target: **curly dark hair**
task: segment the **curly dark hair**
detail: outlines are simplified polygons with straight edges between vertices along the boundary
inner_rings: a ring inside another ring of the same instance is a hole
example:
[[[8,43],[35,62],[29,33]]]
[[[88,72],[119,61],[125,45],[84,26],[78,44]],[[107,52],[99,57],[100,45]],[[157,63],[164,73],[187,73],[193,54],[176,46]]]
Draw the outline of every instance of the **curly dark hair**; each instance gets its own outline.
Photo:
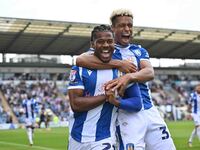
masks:
[[[95,26],[92,31],[91,34],[91,41],[94,41],[96,38],[97,33],[100,32],[111,32],[114,36],[112,29],[111,31],[111,27],[108,25],[102,25],[104,24],[96,26]]]

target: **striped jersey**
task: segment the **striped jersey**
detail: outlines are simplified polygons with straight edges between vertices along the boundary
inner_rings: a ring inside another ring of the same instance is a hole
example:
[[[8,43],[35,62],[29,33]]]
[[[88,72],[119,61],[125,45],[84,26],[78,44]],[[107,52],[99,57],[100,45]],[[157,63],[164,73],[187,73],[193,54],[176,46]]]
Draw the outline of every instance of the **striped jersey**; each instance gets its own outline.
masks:
[[[126,47],[121,47],[121,46],[116,44],[115,46],[115,50],[113,54],[113,59],[126,60],[130,61],[131,62],[137,66],[139,71],[141,69],[140,65],[140,61],[145,60],[149,61],[149,55],[146,49],[145,49],[138,45],[130,44]],[[153,105],[152,99],[151,96],[150,89],[147,82],[143,83],[138,83],[141,93],[143,105],[143,109],[148,109],[152,107]]]
[[[97,107],[88,111],[80,112],[74,112],[73,116],[70,120],[70,134],[72,138],[79,142],[92,142],[115,136],[115,124],[117,116],[117,108],[113,105],[107,102],[103,103],[105,104],[100,105]],[[100,95],[105,94],[104,85],[106,82],[111,80],[117,77],[117,70],[115,69],[103,70],[91,70],[84,68],[76,66],[73,66],[70,75],[69,80],[70,80],[69,84],[68,89],[83,89],[84,91],[84,95],[82,96],[96,96]]]
[[[38,105],[35,99],[31,98],[32,99],[25,99],[23,100],[23,104],[22,105],[25,111],[25,117],[27,118],[34,119],[36,116],[37,111],[38,113],[38,108],[37,107]]]
[[[192,108],[192,113],[199,114],[200,114],[200,94],[196,93],[198,92],[194,92],[190,94],[189,104],[191,104]]]

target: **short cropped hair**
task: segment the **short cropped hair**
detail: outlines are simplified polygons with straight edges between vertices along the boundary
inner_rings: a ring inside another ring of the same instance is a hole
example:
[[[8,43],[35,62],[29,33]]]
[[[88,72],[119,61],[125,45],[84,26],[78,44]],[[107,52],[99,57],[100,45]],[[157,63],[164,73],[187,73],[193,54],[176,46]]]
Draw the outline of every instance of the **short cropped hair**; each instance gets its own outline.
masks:
[[[98,25],[100,26],[95,26],[91,33],[91,42],[92,42],[98,37],[96,36],[98,32],[110,32],[114,35],[112,30],[110,26],[108,25]]]
[[[110,17],[111,26],[112,25],[114,25],[117,17],[122,16],[128,16],[132,18],[133,18],[133,16],[132,12],[128,9],[117,9],[113,11]]]

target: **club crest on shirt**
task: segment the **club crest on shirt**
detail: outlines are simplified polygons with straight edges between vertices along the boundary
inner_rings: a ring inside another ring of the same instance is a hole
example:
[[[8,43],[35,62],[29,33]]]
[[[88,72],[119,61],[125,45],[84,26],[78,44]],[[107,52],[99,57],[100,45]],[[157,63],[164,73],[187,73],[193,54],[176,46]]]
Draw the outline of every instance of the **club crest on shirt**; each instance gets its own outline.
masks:
[[[134,144],[133,143],[130,143],[126,144],[126,150],[134,150]]]
[[[129,57],[128,59],[127,57],[127,61],[132,62],[134,60],[133,57]]]
[[[130,56],[126,58],[126,60],[132,63],[136,66],[137,66],[137,61],[135,56],[133,57],[134,56]]]
[[[135,55],[140,56],[141,56],[141,51],[138,49],[137,49],[134,51]]]
[[[77,71],[75,70],[71,70],[69,78],[70,82],[73,82],[75,80],[76,74]]]
[[[126,60],[134,64],[138,64],[137,63],[136,57],[128,57]]]

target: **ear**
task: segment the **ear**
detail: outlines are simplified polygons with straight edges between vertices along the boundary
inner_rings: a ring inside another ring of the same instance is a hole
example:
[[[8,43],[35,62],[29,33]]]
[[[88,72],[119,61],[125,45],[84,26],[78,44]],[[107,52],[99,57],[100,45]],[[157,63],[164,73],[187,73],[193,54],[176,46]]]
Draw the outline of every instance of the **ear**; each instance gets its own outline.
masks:
[[[90,47],[94,48],[95,50],[95,45],[93,41],[90,42]]]

